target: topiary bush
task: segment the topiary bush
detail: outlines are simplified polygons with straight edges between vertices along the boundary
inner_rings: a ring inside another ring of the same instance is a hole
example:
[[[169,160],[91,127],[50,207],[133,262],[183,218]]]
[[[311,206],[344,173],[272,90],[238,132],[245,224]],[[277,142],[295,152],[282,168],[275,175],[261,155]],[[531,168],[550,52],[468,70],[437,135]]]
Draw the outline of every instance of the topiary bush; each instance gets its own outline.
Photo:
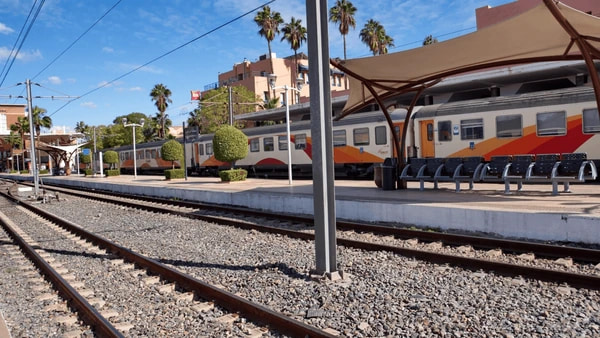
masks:
[[[170,140],[165,142],[161,148],[161,158],[166,161],[172,161],[172,169],[175,169],[175,161],[183,162],[184,153],[183,152],[183,147],[180,143],[175,140]]]
[[[40,174],[48,174],[49,172],[49,170],[45,169],[44,170],[40,170],[39,173]]]
[[[171,179],[180,179],[185,177],[185,173],[184,169],[167,169],[169,170],[165,170],[165,175],[166,179],[170,180]]]
[[[120,176],[120,170],[118,169],[109,169],[105,171],[107,177],[112,176]]]
[[[92,176],[94,174],[93,169],[89,168],[86,168],[84,171],[85,176]]]
[[[214,155],[217,160],[224,162],[234,163],[236,161],[245,158],[248,152],[248,138],[241,130],[229,125],[223,125],[215,133],[213,139],[213,145]]]
[[[20,173],[23,174],[29,174],[29,170],[21,170]]]
[[[246,180],[247,176],[247,171],[244,169],[232,169],[228,170],[225,170],[219,171],[219,175],[222,181],[227,182],[238,181],[242,181]]]
[[[115,164],[119,163],[119,157],[117,152],[112,150],[110,150],[103,153],[103,162],[109,164],[109,169],[113,169],[115,168]]]

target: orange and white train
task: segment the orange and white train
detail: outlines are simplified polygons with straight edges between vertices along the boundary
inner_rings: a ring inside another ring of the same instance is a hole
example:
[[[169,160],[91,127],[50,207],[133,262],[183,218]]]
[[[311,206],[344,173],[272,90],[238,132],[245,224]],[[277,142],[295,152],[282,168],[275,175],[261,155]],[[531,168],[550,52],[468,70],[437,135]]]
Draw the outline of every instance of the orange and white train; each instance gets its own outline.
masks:
[[[437,104],[416,107],[410,120],[406,140],[406,153],[410,157],[454,157],[481,156],[487,160],[496,155],[538,154],[584,152],[600,165],[600,120],[592,87],[583,86],[556,90]],[[393,135],[381,111],[353,114],[333,123],[333,146],[336,177],[371,177],[374,167],[392,155]],[[249,151],[246,158],[236,162],[235,166],[247,169],[250,176],[269,177],[281,176],[287,178],[287,157],[286,126],[282,124],[241,130],[247,135]],[[229,167],[228,163],[219,162],[214,156],[212,146],[212,135],[201,135],[198,139],[186,145],[186,166],[189,173],[214,174],[220,169]],[[309,121],[299,121],[291,124],[292,164],[294,177],[311,176],[311,157],[312,141]],[[159,152],[162,141],[137,145],[137,165],[140,172],[156,171],[171,167],[171,163],[160,160]],[[122,171],[133,171],[132,150],[129,146],[115,149],[120,153]],[[406,110],[398,109],[391,113],[395,133],[402,133]]]

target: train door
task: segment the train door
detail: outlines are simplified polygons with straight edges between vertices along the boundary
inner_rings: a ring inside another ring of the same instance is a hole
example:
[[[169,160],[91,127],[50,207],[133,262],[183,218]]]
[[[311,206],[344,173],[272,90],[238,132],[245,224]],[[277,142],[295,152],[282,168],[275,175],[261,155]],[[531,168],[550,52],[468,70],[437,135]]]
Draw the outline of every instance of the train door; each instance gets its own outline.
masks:
[[[421,157],[425,158],[426,157],[435,157],[434,138],[434,120],[424,120],[419,121],[420,137]]]

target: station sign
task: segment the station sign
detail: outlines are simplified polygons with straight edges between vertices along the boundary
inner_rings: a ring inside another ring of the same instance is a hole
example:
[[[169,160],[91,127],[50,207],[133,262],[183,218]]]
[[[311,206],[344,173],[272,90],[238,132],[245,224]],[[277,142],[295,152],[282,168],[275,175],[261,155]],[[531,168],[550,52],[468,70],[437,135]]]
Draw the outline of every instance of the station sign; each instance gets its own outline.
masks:
[[[199,128],[196,126],[192,126],[184,129],[184,133],[186,141],[187,142],[193,141],[197,139],[199,135]]]

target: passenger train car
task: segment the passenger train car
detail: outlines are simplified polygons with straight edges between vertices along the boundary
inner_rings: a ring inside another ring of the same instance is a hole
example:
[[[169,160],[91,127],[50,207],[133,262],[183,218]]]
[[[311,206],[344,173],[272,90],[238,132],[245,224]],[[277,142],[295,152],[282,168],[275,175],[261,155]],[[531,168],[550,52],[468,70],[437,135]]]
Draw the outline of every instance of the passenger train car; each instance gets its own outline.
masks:
[[[406,138],[406,154],[410,157],[453,157],[482,156],[487,160],[496,155],[538,154],[555,153],[586,152],[590,160],[600,161],[600,121],[593,91],[591,87],[574,87],[563,89],[429,105],[416,107],[410,122]],[[372,175],[374,166],[393,156],[392,152],[393,136],[381,111],[353,114],[333,123],[333,145],[336,176],[359,177],[368,177]],[[235,166],[247,169],[250,176],[269,177],[278,176],[287,177],[287,156],[286,125],[279,125],[243,129],[249,140],[249,152],[246,158],[236,162]],[[230,166],[215,159],[212,148],[212,135],[203,135],[193,142],[186,144],[186,165],[188,172],[215,175],[218,169]],[[311,156],[312,142],[309,120],[291,123],[292,158],[293,176],[311,176]],[[170,168],[170,163],[160,160],[159,150],[162,143],[137,144],[137,165],[140,172]],[[121,168],[125,171],[132,171],[132,151],[130,146],[116,149],[121,155]],[[401,134],[406,114],[405,109],[397,109],[391,113],[395,132]]]

